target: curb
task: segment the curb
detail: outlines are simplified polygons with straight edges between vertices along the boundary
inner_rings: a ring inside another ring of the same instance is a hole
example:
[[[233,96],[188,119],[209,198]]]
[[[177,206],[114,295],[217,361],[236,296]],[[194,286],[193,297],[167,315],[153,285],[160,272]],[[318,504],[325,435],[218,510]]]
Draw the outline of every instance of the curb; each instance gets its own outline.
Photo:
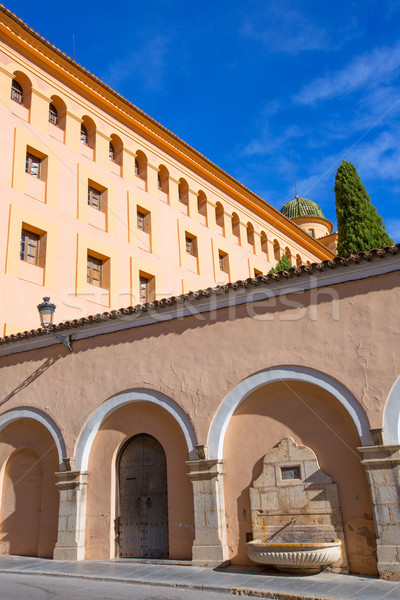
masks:
[[[333,598],[328,595],[313,595],[304,593],[288,593],[277,591],[272,591],[254,588],[231,587],[173,582],[151,581],[128,578],[120,578],[109,576],[103,576],[73,573],[68,573],[11,569],[0,569],[0,574],[31,575],[77,579],[115,583],[120,583],[159,587],[163,587],[194,590],[221,593],[229,593],[234,596],[246,596],[258,598],[265,598],[269,600],[346,600],[345,598],[341,599],[337,597]]]

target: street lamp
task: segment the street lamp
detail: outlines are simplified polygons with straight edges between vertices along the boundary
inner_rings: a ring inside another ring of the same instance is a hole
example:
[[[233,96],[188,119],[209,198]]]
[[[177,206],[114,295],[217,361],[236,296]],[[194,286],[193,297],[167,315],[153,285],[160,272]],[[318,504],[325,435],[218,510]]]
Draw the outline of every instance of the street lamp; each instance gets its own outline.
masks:
[[[71,336],[64,336],[56,333],[52,331],[53,323],[53,318],[56,307],[51,301],[49,297],[44,297],[42,303],[37,306],[41,321],[41,325],[43,328],[46,334],[50,335],[67,346],[70,351],[72,351]]]

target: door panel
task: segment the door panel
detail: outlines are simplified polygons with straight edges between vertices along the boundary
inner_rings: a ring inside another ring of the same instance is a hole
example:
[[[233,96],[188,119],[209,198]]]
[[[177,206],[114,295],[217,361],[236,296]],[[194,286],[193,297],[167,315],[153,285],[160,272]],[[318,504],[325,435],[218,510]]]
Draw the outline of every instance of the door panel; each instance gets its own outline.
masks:
[[[144,434],[140,434],[129,441],[122,451],[119,466],[119,495],[120,507],[119,530],[119,557],[156,558],[164,558],[168,556],[168,520],[166,457],[162,447],[154,437]]]

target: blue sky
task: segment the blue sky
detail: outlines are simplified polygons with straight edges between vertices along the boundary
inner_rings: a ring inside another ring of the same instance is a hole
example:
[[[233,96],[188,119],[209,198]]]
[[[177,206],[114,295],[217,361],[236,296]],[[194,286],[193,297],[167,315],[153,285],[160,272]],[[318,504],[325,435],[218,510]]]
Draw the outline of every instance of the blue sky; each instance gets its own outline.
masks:
[[[10,0],[6,6],[52,43],[72,57],[74,35],[76,60],[158,121],[277,208],[294,196],[290,152],[293,158],[298,193],[319,203],[327,217],[335,221],[334,180],[337,167],[343,158],[354,163],[367,190],[395,241],[400,241],[400,0],[327,1],[211,0],[194,1],[170,0],[102,2],[71,0],[61,8],[53,2],[36,3]]]

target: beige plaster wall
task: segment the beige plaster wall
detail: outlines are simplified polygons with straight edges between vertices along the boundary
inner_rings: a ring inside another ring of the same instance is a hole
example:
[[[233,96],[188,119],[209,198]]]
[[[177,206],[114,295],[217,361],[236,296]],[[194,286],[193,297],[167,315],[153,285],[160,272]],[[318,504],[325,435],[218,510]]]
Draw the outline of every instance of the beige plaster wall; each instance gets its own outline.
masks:
[[[119,451],[128,439],[140,433],[144,433],[154,436],[162,445],[166,454],[167,467],[169,539],[169,558],[174,559],[191,559],[192,547],[194,536],[193,511],[193,500],[191,486],[187,473],[188,469],[185,463],[189,458],[186,442],[178,424],[168,412],[157,406],[139,402],[119,409],[106,420],[98,432],[91,452],[89,464],[89,478],[87,502],[86,553],[87,559],[114,558],[116,553],[114,520],[117,514],[117,503],[116,490],[118,485],[116,467]]]

